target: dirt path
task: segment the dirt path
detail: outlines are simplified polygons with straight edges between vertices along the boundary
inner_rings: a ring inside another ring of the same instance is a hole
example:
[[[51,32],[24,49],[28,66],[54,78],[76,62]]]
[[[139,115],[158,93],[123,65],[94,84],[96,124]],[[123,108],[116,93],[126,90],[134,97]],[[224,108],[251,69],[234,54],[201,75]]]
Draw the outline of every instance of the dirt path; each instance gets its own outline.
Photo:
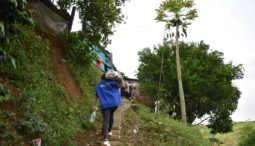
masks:
[[[72,101],[71,97],[73,96],[80,97],[82,96],[80,89],[79,89],[77,84],[74,79],[73,80],[72,74],[67,62],[64,58],[63,56],[64,56],[61,48],[59,44],[58,46],[58,43],[56,43],[51,45],[52,49],[53,48],[50,58],[51,58],[51,66],[53,70],[54,73],[58,78],[59,83],[65,87],[67,93],[65,94],[69,95],[67,97],[68,99],[66,100],[70,103]]]

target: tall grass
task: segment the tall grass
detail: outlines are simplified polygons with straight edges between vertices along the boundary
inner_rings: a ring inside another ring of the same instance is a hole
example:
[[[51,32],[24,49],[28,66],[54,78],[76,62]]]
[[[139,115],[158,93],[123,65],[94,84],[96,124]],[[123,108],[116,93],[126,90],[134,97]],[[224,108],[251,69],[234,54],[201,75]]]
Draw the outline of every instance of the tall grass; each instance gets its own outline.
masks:
[[[180,121],[176,121],[165,115],[156,116],[155,114],[150,112],[150,111],[151,110],[144,106],[139,104],[135,109],[137,114],[139,118],[139,131],[143,133],[144,141],[145,144],[148,145],[171,146],[169,145],[180,146],[206,146],[211,145],[211,144],[208,139],[204,138],[197,127],[189,126],[185,124]]]
[[[240,145],[245,146],[251,146],[246,144],[250,141],[250,140],[254,142],[254,139],[251,138],[254,138],[254,132],[255,122],[238,122],[233,124],[233,131],[228,133],[220,134],[216,134],[215,137],[216,138],[223,143],[222,146],[236,146]]]
[[[255,145],[255,122],[252,123],[254,124],[250,123],[244,126],[241,130],[241,136],[240,141],[238,145],[241,146],[250,146]]]

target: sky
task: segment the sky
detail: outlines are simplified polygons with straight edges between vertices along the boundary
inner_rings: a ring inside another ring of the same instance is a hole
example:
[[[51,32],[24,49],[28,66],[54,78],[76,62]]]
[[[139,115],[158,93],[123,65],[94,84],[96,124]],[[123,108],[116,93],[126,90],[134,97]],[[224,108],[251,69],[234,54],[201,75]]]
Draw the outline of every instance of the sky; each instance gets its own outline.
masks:
[[[197,8],[198,16],[188,28],[188,37],[184,41],[200,42],[201,40],[210,45],[210,49],[220,51],[224,53],[224,61],[227,62],[232,61],[234,65],[243,64],[245,70],[243,79],[234,81],[234,84],[239,88],[242,93],[237,109],[232,116],[233,121],[242,121],[251,120],[255,121],[255,97],[255,87],[253,84],[255,81],[255,33],[255,0],[195,0],[195,8]],[[128,76],[132,78],[136,78],[136,71],[139,65],[137,52],[147,47],[152,48],[154,45],[161,44],[164,36],[164,24],[156,21],[153,19],[157,16],[155,10],[159,7],[161,0],[132,0],[123,7],[123,12],[127,17],[124,24],[121,24],[116,27],[116,31],[114,35],[110,37],[113,42],[106,49],[113,54],[113,62],[119,71],[123,72]],[[79,30],[80,28],[77,17],[73,26],[73,30]]]

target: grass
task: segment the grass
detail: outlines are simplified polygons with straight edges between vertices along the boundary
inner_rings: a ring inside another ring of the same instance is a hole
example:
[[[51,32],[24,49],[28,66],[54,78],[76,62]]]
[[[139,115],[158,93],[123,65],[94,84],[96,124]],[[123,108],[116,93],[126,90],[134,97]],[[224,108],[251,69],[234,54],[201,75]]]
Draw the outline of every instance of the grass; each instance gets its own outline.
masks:
[[[170,118],[165,115],[156,116],[155,114],[151,113],[149,109],[142,105],[138,104],[135,106],[133,106],[133,111],[131,108],[124,116],[123,124],[125,132],[123,133],[124,135],[123,141],[124,145],[131,142],[131,145],[152,145],[167,146],[171,145],[178,146],[205,146],[212,145],[207,138],[204,138],[198,127],[189,126],[179,121],[176,121]],[[133,129],[135,128],[139,129],[139,132],[136,134],[134,134]]]
[[[83,97],[74,101],[72,105],[68,104],[66,99],[65,88],[59,84],[57,78],[53,73],[50,67],[49,52],[50,54],[53,48],[50,48],[50,41],[38,35],[31,29],[21,27],[22,33],[12,37],[6,51],[14,57],[17,63],[17,69],[15,69],[6,63],[0,71],[0,81],[4,81],[7,82],[21,94],[15,97],[11,97],[11,101],[12,101],[20,105],[20,110],[11,114],[7,111],[1,112],[0,121],[0,126],[5,128],[5,130],[0,130],[0,145],[24,145],[31,144],[32,138],[16,131],[15,126],[22,121],[20,125],[24,125],[27,127],[37,127],[31,129],[31,131],[43,129],[39,126],[46,124],[46,129],[41,135],[44,145],[75,145],[75,142],[73,138],[79,131],[93,128],[96,126],[88,122],[90,113],[91,113],[92,101],[95,95],[95,91],[94,90],[96,82],[100,79],[100,74],[96,72],[95,68],[88,65],[86,66],[71,64],[75,80],[78,81],[79,87],[82,91]],[[30,116],[37,115],[32,122],[28,119],[24,119],[24,112],[28,113]],[[9,122],[14,118],[16,122]],[[40,125],[36,125],[36,123],[40,123]]]
[[[224,133],[219,133],[215,135],[214,135],[210,133],[210,129],[201,126],[200,129],[201,133],[205,136],[204,137],[212,139],[215,142],[214,145],[229,146],[240,146],[238,145],[247,146],[253,145],[255,144],[255,140],[251,138],[254,137],[255,133],[255,122],[237,122],[233,124],[233,130],[232,132]],[[249,144],[249,145],[242,143],[246,143],[249,140],[253,142],[253,144]]]
[[[238,146],[240,144],[242,137],[245,133],[244,128],[248,126],[251,127],[255,128],[255,122],[237,122],[239,123],[234,123],[233,128],[233,132],[231,132],[223,134],[216,134],[216,136],[215,137],[219,139],[219,140],[223,142],[222,146]]]

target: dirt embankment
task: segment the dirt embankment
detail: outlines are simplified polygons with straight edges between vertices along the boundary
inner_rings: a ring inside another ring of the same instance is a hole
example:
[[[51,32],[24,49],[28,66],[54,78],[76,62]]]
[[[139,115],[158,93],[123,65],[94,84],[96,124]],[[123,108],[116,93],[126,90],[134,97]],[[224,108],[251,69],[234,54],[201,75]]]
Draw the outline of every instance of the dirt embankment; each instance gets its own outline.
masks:
[[[140,93],[140,94],[136,96],[136,101],[149,107],[153,107],[153,103],[151,99],[147,96],[143,94]]]
[[[16,112],[14,113],[16,113],[14,119],[15,120],[19,119],[20,118],[22,113],[21,112],[21,105],[16,102],[17,101],[11,100],[10,100],[0,103],[0,111]],[[20,92],[12,86],[12,85],[5,81],[0,81],[1,84],[9,91],[10,95],[15,97],[20,95]]]
[[[62,49],[60,44],[58,44],[62,42],[56,40],[55,42],[53,41],[51,45],[52,50],[51,51],[50,57],[51,61],[51,67],[54,73],[58,78],[59,83],[65,87],[67,96],[68,97],[67,101],[70,103],[72,101],[71,97],[81,97],[82,95],[82,94],[77,84],[73,78],[72,75],[70,67],[69,67],[66,59],[64,58],[63,49]]]

